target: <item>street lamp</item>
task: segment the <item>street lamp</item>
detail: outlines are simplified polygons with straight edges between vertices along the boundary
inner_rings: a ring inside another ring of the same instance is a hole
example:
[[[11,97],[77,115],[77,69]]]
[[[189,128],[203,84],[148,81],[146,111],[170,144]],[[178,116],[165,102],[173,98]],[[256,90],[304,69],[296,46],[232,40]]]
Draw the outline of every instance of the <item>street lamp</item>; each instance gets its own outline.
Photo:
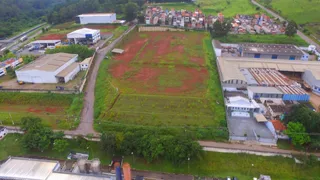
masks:
[[[189,172],[189,165],[190,157],[188,157],[188,174]]]
[[[132,158],[132,164],[134,160],[134,154],[135,153],[131,152]]]

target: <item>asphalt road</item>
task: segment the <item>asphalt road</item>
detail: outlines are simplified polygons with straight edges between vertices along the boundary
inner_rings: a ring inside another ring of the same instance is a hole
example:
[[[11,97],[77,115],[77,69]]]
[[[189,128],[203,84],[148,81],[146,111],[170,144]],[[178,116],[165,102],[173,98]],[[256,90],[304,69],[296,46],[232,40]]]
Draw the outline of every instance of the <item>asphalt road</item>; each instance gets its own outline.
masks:
[[[279,18],[280,21],[286,21],[285,19],[276,13],[268,9],[260,4],[254,0],[251,0],[251,1],[254,5],[258,6],[262,9],[266,11],[272,15],[273,16],[277,18]],[[297,35],[301,37],[303,39],[308,43],[312,45],[315,45],[317,49],[318,52],[320,52],[320,45],[315,42],[311,39],[305,35],[300,31],[298,29],[297,34]]]
[[[99,134],[95,132],[93,128],[94,120],[94,102],[95,98],[94,93],[95,85],[98,72],[100,65],[107,53],[112,50],[119,41],[127,34],[136,27],[132,26],[124,33],[118,38],[111,43],[111,44],[104,48],[99,50],[96,54],[95,60],[94,61],[93,66],[90,71],[91,71],[88,75],[85,90],[84,105],[81,116],[81,120],[80,124],[76,130],[72,131],[68,131],[64,132],[67,134],[78,135],[83,135],[92,134],[97,135]]]

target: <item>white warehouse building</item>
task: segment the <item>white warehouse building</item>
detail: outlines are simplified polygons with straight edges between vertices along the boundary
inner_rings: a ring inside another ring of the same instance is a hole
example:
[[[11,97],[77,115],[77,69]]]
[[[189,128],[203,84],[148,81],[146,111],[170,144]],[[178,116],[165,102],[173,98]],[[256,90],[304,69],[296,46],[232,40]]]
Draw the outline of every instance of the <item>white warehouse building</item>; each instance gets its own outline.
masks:
[[[81,28],[83,29],[79,29],[68,34],[67,33],[67,38],[70,43],[75,44],[94,44],[98,42],[101,38],[100,34],[100,30],[91,29],[87,28]]]
[[[103,24],[114,23],[112,22],[116,21],[116,13],[95,13],[91,14],[82,14],[77,16],[76,23],[83,24]]]
[[[32,83],[66,83],[74,78],[80,70],[79,63],[76,62],[78,58],[77,54],[58,53],[56,54],[51,54],[45,55],[15,71],[17,78],[17,82]]]

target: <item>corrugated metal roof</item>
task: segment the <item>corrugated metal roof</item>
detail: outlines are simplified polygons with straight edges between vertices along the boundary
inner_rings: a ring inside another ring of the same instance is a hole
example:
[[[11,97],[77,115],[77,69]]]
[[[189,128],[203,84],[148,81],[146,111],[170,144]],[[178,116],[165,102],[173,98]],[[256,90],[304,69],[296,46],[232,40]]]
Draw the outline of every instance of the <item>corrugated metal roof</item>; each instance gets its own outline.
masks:
[[[54,72],[55,71],[73,58],[77,57],[79,55],[75,54],[61,53],[57,53],[55,54],[48,54],[43,56],[28,64],[17,70],[18,71],[41,70],[40,71]]]
[[[63,70],[56,75],[56,77],[66,77],[68,75],[74,70],[78,67],[79,67],[79,63],[73,62],[75,63],[73,63],[68,66]]]

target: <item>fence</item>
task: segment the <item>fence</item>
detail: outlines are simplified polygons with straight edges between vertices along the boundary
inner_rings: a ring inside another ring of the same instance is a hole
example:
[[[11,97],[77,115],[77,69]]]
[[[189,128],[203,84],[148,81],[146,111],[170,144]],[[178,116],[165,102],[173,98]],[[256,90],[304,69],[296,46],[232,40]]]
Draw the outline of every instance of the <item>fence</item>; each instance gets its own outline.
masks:
[[[139,32],[158,32],[173,31],[177,31],[181,32],[186,30],[182,29],[178,29],[167,27],[161,27],[157,26],[159,27],[139,27]]]

